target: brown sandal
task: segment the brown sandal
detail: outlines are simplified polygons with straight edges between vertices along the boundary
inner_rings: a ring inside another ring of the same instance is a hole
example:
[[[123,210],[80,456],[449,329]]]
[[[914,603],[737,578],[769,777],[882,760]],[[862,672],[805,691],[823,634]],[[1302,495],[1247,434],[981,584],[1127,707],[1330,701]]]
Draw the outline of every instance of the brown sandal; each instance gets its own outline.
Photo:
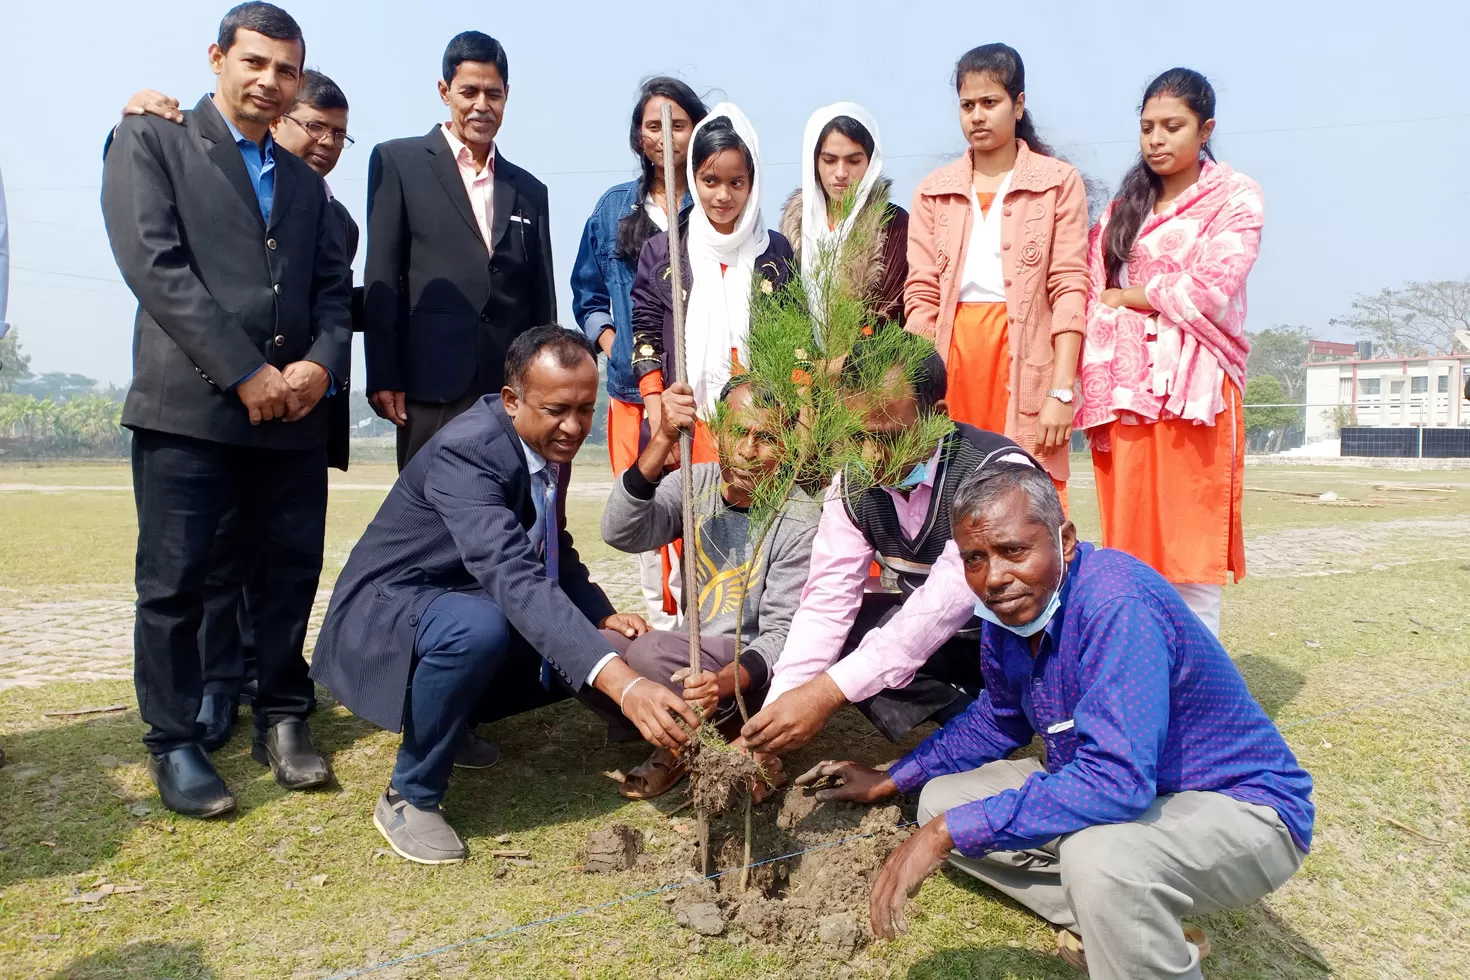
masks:
[[[1075,969],[1084,972],[1088,970],[1083,940],[1077,933],[1065,928],[1057,928],[1056,933],[1057,950],[1062,959]],[[1185,926],[1183,930],[1186,940],[1197,948],[1200,960],[1204,959],[1211,953],[1211,943],[1202,929],[1196,926]]]
[[[666,793],[681,781],[689,772],[687,761],[660,747],[644,763],[629,772],[619,787],[620,795],[630,799],[650,799]]]

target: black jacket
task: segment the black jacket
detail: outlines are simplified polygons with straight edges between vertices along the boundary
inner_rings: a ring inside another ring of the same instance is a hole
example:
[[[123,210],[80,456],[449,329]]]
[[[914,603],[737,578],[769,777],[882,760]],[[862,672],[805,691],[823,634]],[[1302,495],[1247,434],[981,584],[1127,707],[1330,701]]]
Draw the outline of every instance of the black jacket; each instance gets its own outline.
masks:
[[[439,126],[425,136],[396,140],[375,146],[369,163],[368,248],[365,275],[365,347],[368,391],[403,390],[411,400],[448,403],[470,394],[496,394],[503,385],[505,353],[514,338],[532,327],[555,321],[555,298],[546,186],[496,152],[492,224],[493,256],[488,256],[457,166]]]
[[[592,582],[566,528],[565,505],[571,466],[561,465],[556,518],[559,531],[559,581],[551,581],[527,534],[535,521],[530,476],[521,442],[497,395],[484,397],[441,429],[410,461],[350,555],[336,583],[312,660],[311,674],[355,714],[386,729],[400,730],[418,620],[433,600],[447,591],[483,592],[502,610],[520,642],[550,660],[567,686],[580,691],[593,667],[612,649],[595,626],[615,611],[601,589]]]
[[[342,384],[350,370],[350,273],[341,221],[330,210],[324,182],[303,162],[283,150],[275,155],[274,202],[269,224],[263,220],[241,153],[208,95],[178,124],[150,116],[128,116],[120,125],[104,162],[102,206],[109,239],[120,271],[139,302],[133,345],[134,375],[124,407],[122,424],[217,442],[274,449],[318,448],[326,443],[329,407],[325,398],[305,420],[252,425],[233,387],[267,362],[279,368],[303,358],[321,364]]]
[[[338,379],[337,391],[329,406],[330,418],[327,450],[329,466],[348,471],[350,457],[351,408],[350,404],[351,380],[345,376]],[[345,231],[346,256],[349,266],[354,261],[359,243],[359,227],[344,204],[334,198],[330,202],[331,209],[343,224]],[[353,332],[363,330],[363,291],[360,285],[352,289],[351,311]]]

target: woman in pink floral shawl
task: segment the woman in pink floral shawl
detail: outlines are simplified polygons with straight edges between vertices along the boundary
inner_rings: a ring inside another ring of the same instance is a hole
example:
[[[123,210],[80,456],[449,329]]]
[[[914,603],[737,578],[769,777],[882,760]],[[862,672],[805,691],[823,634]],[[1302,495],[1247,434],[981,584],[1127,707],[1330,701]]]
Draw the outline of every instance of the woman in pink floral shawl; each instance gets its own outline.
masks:
[[[1155,79],[1146,90],[1141,113],[1141,156],[1090,237],[1088,325],[1081,366],[1082,405],[1075,424],[1088,432],[1093,452],[1104,544],[1135,554],[1176,585],[1190,607],[1218,633],[1222,584],[1245,576],[1242,522],[1244,435],[1241,401],[1249,343],[1245,334],[1246,279],[1257,256],[1263,222],[1263,198],[1256,182],[1215,161],[1208,142],[1214,127],[1215,95],[1208,81],[1196,71],[1176,67]]]

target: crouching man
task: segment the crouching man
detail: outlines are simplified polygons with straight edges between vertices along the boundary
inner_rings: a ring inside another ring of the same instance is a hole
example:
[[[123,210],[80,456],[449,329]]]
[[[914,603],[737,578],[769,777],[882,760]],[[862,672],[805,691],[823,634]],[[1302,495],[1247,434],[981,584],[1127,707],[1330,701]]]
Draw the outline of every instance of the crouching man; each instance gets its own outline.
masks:
[[[1101,980],[1198,977],[1208,942],[1200,929],[1181,926],[1180,918],[1250,904],[1281,886],[1299,867],[1310,844],[1313,824],[1312,783],[1215,638],[1159,574],[1125,553],[1080,543],[1045,472],[999,462],[968,476],[954,499],[952,524],[977,613],[985,619],[979,652],[985,687],[974,704],[885,772],[846,762],[822,762],[797,782],[834,781],[820,798],[871,801],[918,790],[921,828],[888,859],[869,902],[874,933],[882,939],[904,930],[905,899],[946,860],[1052,922],[1063,958]],[[1046,760],[1007,758],[1039,734],[1045,743]]]
[[[599,626],[633,638],[649,629],[640,616],[616,614],[574,549],[564,516],[570,464],[591,428],[599,380],[591,345],[580,335],[551,325],[526,331],[511,343],[505,362],[506,385],[499,394],[485,396],[437,432],[409,463],[352,552],[338,580],[313,659],[312,675],[359,717],[404,735],[390,784],[377,802],[373,822],[399,856],[427,865],[463,862],[468,849],[440,812],[452,769],[470,737],[468,728],[574,696],[608,719],[622,716],[652,743],[674,751],[689,740],[676,717],[693,729],[699,722],[690,705],[659,683],[647,683],[615,653]]]

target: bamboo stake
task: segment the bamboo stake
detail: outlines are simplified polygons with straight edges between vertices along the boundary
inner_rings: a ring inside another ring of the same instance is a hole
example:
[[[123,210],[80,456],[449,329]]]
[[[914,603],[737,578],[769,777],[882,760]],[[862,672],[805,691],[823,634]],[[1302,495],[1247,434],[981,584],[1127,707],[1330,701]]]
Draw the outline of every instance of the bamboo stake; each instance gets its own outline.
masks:
[[[661,109],[666,207],[670,253],[670,278],[674,332],[675,380],[682,383],[688,380],[685,340],[685,299],[683,295],[683,271],[681,235],[679,215],[683,199],[678,195],[674,157],[671,105],[666,99]],[[694,508],[691,463],[694,433],[687,431],[680,436],[680,471],[682,486],[682,522],[685,533],[685,544],[681,558],[682,592],[685,597],[685,625],[688,636],[691,680],[697,680],[702,671],[702,651],[700,637],[699,597],[693,548]],[[708,876],[712,871],[707,814],[696,808],[700,857],[703,873]]]

